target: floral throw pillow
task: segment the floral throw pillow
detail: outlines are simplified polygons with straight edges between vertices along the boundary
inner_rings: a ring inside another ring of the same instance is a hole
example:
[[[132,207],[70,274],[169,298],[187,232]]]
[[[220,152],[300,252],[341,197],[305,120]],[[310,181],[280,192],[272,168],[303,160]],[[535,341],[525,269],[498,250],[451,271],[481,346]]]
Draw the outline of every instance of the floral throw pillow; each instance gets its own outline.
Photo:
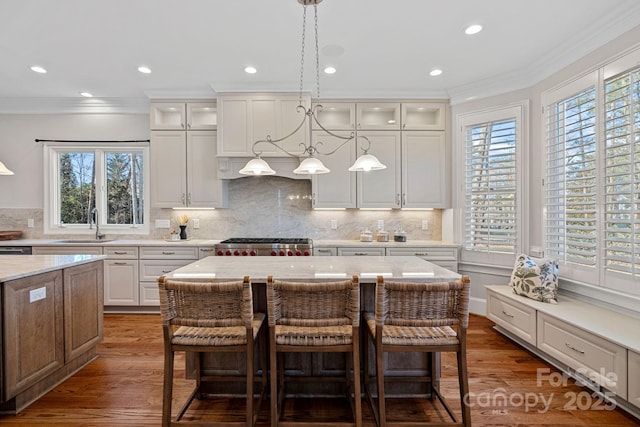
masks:
[[[520,295],[543,302],[557,304],[558,274],[558,266],[557,261],[547,260],[547,259],[537,262],[530,257],[524,254],[519,254],[516,259],[509,285],[513,289],[514,293]]]

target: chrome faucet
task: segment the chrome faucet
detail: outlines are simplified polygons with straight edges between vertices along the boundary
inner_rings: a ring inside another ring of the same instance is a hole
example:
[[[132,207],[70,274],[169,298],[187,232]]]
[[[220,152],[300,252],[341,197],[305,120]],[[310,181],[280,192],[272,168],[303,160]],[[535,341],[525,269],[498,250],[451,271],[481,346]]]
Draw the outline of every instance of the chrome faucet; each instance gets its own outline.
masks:
[[[90,227],[88,228],[92,229],[92,224],[96,224],[96,240],[99,240],[106,236],[105,235],[101,233],[100,234],[99,228],[98,211],[96,207],[95,207],[91,210],[92,220],[90,223]]]

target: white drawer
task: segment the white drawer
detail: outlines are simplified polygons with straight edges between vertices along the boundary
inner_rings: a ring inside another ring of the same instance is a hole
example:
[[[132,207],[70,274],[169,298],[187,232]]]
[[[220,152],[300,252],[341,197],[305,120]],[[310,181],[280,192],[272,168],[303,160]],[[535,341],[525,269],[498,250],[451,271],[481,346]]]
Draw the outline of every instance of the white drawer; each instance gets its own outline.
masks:
[[[588,378],[609,390],[614,392],[623,399],[627,399],[627,350],[622,347],[579,328],[575,327],[539,311],[537,323],[537,347],[559,361],[580,372]]]
[[[426,247],[404,247],[402,248],[386,248],[386,255],[391,256],[416,256],[428,260],[453,260],[457,261],[458,257],[456,248]]]
[[[158,285],[156,281],[150,281],[148,282],[140,282],[139,293],[140,291],[139,300],[139,305],[144,306],[160,306]]]
[[[140,281],[153,281],[160,277],[169,273],[176,269],[192,262],[191,260],[173,260],[170,259],[166,260],[140,260],[140,273],[139,275]]]
[[[370,248],[338,247],[337,252],[338,256],[385,256],[385,247],[375,248]]]
[[[215,256],[215,248],[212,246],[209,246],[205,247],[199,247],[198,250],[198,259],[207,258],[205,257],[211,256]]]
[[[531,344],[536,346],[536,310],[532,308],[490,291],[487,292],[487,317],[498,325],[512,333],[518,337]]]
[[[628,352],[628,401],[632,404],[640,409],[640,354],[630,350]]]
[[[177,245],[173,246],[144,246],[140,247],[140,259],[187,259],[194,260],[198,259],[198,248],[196,247],[180,246]]]
[[[128,246],[114,247],[116,246],[110,246],[108,247],[104,247],[104,254],[108,256],[108,259],[138,259],[138,247]]]
[[[338,253],[337,248],[314,248],[314,256],[337,256]]]

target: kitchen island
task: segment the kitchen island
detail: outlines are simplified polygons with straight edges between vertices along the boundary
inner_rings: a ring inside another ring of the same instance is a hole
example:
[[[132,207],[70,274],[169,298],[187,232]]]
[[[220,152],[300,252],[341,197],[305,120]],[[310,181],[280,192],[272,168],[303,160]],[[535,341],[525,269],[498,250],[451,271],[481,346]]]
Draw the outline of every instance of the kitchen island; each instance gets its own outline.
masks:
[[[248,274],[253,284],[255,311],[266,313],[266,283],[268,275],[280,280],[301,281],[328,281],[349,279],[354,275],[359,276],[361,284],[361,310],[374,311],[375,283],[379,275],[389,280],[420,282],[452,281],[461,279],[460,275],[418,257],[408,256],[333,256],[311,257],[264,257],[207,257],[177,269],[166,275],[166,279],[185,281],[226,280],[237,280]],[[345,361],[342,355],[322,353],[299,353],[285,359],[285,374],[293,376],[339,376],[345,369]],[[430,365],[428,355],[421,353],[390,353],[385,360],[385,370],[395,375],[415,376],[428,374]],[[243,375],[244,361],[235,354],[216,353],[203,356],[202,367],[204,374]],[[334,384],[311,382],[297,382],[288,385],[287,394],[312,396],[325,395],[341,395],[341,389]],[[389,383],[387,390],[388,395],[426,395],[429,391],[428,384]],[[215,392],[241,393],[241,388],[233,388],[234,384],[215,384]],[[193,358],[187,358],[187,376],[193,377]],[[431,373],[436,385],[439,379],[439,363],[436,372]],[[369,355],[373,360],[373,351],[369,349]]]
[[[3,332],[0,341],[0,413],[17,413],[96,358],[96,346],[103,338],[103,262],[103,255],[18,255],[0,257],[0,325]]]

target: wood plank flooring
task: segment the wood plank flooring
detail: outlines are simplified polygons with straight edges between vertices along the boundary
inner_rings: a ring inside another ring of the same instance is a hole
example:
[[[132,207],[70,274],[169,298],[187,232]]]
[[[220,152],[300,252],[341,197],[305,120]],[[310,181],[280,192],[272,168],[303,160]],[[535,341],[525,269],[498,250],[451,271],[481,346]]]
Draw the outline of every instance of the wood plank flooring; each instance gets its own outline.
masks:
[[[163,364],[162,335],[159,314],[127,315],[105,314],[105,338],[98,348],[99,358],[18,415],[0,415],[0,426],[159,426],[161,417]],[[640,421],[618,409],[607,410],[608,405],[593,398],[588,390],[575,385],[571,379],[565,388],[545,379],[538,384],[537,370],[551,367],[492,330],[492,322],[481,316],[472,316],[468,336],[468,359],[472,408],[472,421],[474,426],[570,426],[589,425],[602,427],[640,426]],[[417,416],[438,419],[442,414],[427,403],[409,398],[389,403],[390,417],[396,420]],[[220,399],[195,406],[207,415],[232,419],[242,416],[242,399]],[[305,415],[340,414],[344,408],[335,400],[317,400],[304,405],[286,405],[287,413]],[[458,409],[455,358],[443,354],[443,368],[442,391]],[[183,358],[176,360],[176,383],[175,396],[181,402],[191,388],[191,383],[183,378]],[[364,427],[372,427],[374,423],[368,406],[363,399]],[[269,425],[268,403],[262,407],[259,423],[260,427]],[[547,374],[557,380],[552,367]]]

